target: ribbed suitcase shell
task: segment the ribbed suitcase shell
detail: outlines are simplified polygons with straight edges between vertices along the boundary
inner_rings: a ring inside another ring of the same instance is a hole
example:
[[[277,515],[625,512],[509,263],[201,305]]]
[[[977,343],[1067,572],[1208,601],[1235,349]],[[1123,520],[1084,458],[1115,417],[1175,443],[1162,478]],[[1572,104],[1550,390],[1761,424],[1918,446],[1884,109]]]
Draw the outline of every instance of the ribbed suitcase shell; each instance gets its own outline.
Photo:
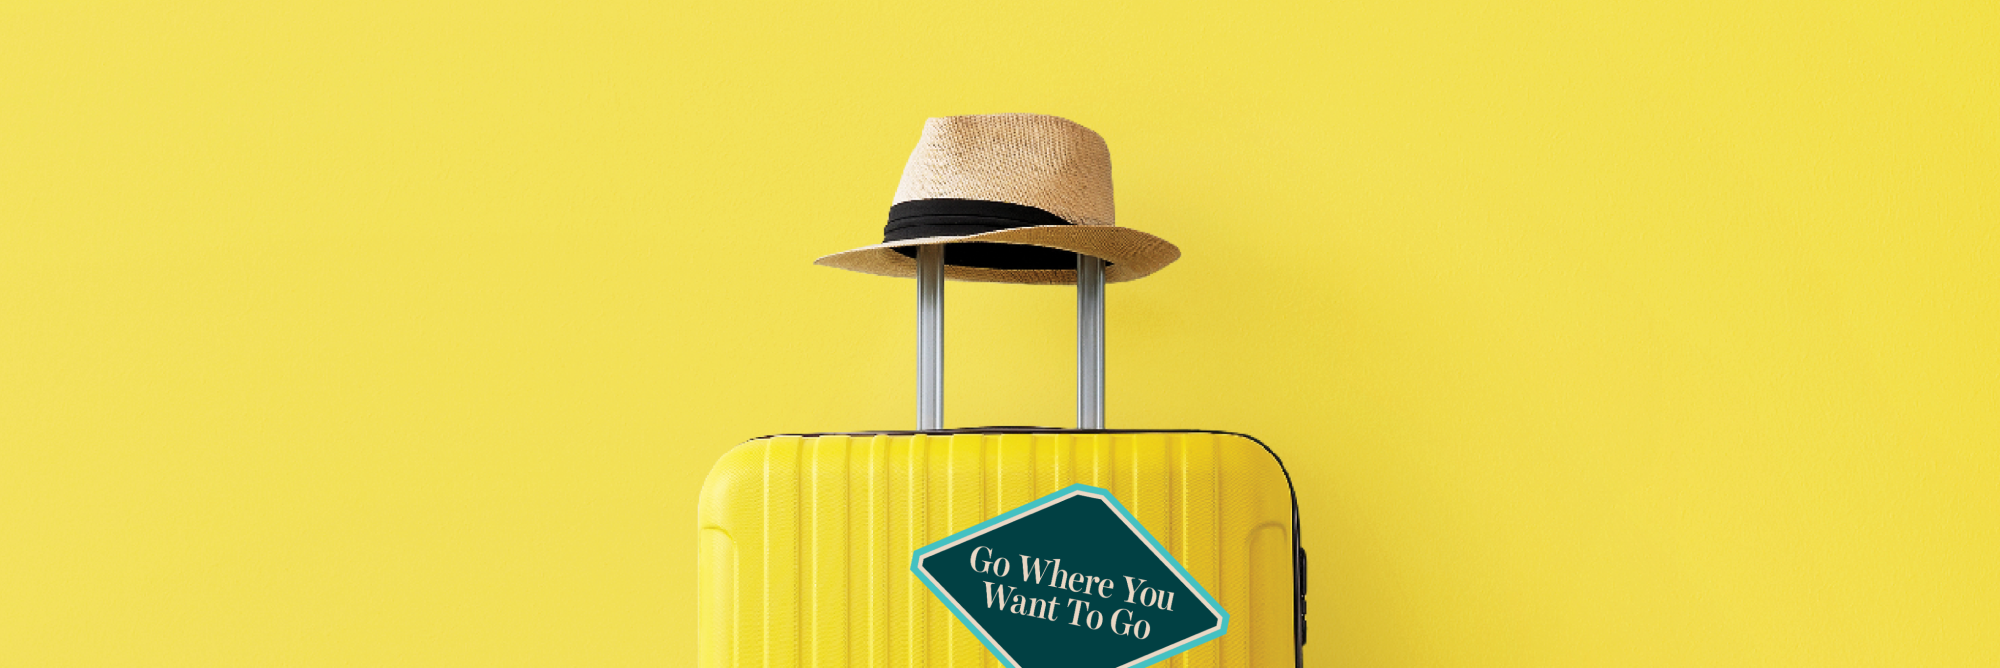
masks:
[[[1229,612],[1228,634],[1156,666],[1276,668],[1295,665],[1295,510],[1289,482],[1274,454],[1250,437],[1218,432],[1024,432],[963,430],[946,432],[764,437],[739,445],[713,466],[699,500],[700,535],[698,661],[703,668],[869,667],[891,668],[999,666],[998,662],[909,571],[914,550],[1075,482],[1109,489]]]

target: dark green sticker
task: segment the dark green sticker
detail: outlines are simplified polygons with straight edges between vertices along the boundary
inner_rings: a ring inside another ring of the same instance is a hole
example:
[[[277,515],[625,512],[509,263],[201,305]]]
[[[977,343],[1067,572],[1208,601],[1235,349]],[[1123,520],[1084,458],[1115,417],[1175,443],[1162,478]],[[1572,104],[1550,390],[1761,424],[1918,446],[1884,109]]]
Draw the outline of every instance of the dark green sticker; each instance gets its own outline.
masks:
[[[1073,485],[917,550],[911,569],[1000,660],[1013,668],[1139,668],[1170,657],[1226,633],[1228,614],[1107,490],[1083,485]]]

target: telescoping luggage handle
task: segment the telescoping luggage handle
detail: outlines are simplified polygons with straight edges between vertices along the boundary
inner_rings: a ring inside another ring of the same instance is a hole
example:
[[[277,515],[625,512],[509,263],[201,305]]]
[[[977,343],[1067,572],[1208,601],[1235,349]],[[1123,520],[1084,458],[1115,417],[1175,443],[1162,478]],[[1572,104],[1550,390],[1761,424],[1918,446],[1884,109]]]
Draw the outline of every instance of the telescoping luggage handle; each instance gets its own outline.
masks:
[[[1104,429],[1104,344],[1105,282],[1103,261],[1099,258],[1077,254],[1077,429]],[[918,314],[918,430],[943,429],[942,413],[944,244],[919,246],[917,253]]]

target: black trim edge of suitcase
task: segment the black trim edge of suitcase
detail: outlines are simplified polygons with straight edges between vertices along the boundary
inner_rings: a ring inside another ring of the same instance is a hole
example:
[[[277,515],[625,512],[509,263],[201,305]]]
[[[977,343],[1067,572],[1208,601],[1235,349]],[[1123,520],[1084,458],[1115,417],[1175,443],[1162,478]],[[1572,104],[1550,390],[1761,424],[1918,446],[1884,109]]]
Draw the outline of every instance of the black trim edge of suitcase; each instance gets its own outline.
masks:
[[[930,430],[883,430],[836,432],[782,433],[746,439],[745,443],[764,439],[789,436],[805,438],[826,436],[901,435],[944,435],[970,433],[993,434],[1118,434],[1141,433],[1203,433],[1238,436],[1258,444],[1275,460],[1286,479],[1292,507],[1293,565],[1294,573],[1294,612],[1295,666],[1303,668],[1303,647],[1307,639],[1306,604],[1308,560],[1300,539],[1300,522],[1296,490],[1281,457],[1267,444],[1253,436],[1237,432],[1197,429],[1070,429],[1026,426],[991,426]]]

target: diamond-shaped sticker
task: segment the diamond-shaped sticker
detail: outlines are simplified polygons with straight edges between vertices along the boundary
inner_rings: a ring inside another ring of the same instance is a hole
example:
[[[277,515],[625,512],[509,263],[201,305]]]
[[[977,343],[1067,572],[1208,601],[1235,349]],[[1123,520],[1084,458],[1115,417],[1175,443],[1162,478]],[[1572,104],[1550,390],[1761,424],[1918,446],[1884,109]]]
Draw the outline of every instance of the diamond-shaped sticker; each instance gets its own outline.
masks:
[[[1078,484],[1062,489],[915,551],[911,569],[1002,663],[1013,668],[1138,668],[1161,661],[1226,633],[1228,614],[1107,490]]]

